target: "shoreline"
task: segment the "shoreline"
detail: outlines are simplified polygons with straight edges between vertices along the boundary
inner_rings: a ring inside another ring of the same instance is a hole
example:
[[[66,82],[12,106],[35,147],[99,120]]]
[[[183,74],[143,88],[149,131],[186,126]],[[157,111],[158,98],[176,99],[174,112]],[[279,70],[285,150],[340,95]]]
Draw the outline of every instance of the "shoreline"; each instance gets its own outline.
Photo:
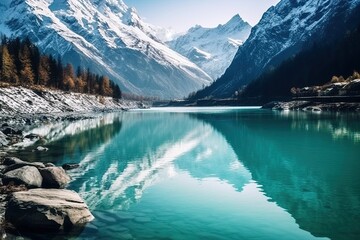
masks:
[[[54,194],[57,196],[55,201],[63,201],[63,203],[71,205],[74,198],[82,200],[75,192],[67,190],[62,187],[49,189],[41,185],[41,184],[34,188],[29,185],[15,182],[9,184],[2,179],[8,178],[8,172],[14,172],[26,167],[32,168],[41,173],[48,170],[50,173],[53,169],[58,172],[62,172],[63,176],[68,176],[65,171],[64,167],[52,165],[45,160],[40,163],[41,167],[34,166],[34,162],[28,162],[28,159],[22,158],[16,163],[9,165],[4,164],[6,158],[12,158],[12,155],[18,151],[16,145],[30,142],[31,145],[42,139],[48,137],[29,133],[33,129],[50,124],[56,124],[64,122],[74,122],[89,119],[100,118],[103,114],[127,111],[128,109],[147,108],[149,107],[141,101],[120,100],[116,100],[110,97],[100,97],[95,95],[91,95],[76,93],[69,93],[57,90],[52,90],[46,89],[40,94],[33,90],[21,87],[11,87],[7,88],[0,88],[0,194],[0,239],[7,237],[12,237],[16,238],[17,234],[13,234],[24,229],[10,227],[5,219],[6,209],[10,207],[9,203],[15,196],[14,192],[19,193],[18,197],[25,194],[36,197],[35,189],[48,194]],[[89,220],[93,217],[83,201],[83,211],[90,213],[84,218]],[[52,209],[56,204],[51,202],[52,197],[49,198],[43,197],[50,202],[48,207]],[[39,146],[34,151],[46,151],[46,148]],[[27,170],[22,173],[16,173],[23,177],[27,178]],[[75,219],[73,228],[77,228],[79,223]],[[69,200],[60,198],[64,194]],[[45,221],[44,226],[49,223]],[[57,190],[62,194],[56,193]],[[64,231],[60,230],[59,234]],[[9,167],[14,168],[9,170]]]
[[[317,112],[345,112],[360,113],[360,102],[323,102],[315,101],[295,100],[290,101],[278,101],[270,102],[262,106],[262,109],[268,109],[282,111],[296,111]]]
[[[33,189],[37,189],[47,191],[49,188],[33,188],[23,184],[5,184],[3,180],[5,176],[7,167],[4,163],[5,158],[15,158],[17,151],[22,150],[16,145],[28,143],[27,141],[31,141],[29,146],[35,145],[40,140],[45,139],[48,137],[34,134],[30,134],[26,135],[27,132],[38,127],[44,126],[48,124],[57,124],[65,122],[71,123],[84,120],[102,118],[104,113],[120,113],[128,109],[108,109],[105,111],[81,112],[67,112],[57,113],[35,114],[31,113],[19,114],[15,114],[8,116],[0,115],[0,198],[0,239],[10,237],[10,238],[18,236],[18,232],[26,234],[34,234],[31,232],[21,231],[24,229],[14,227],[13,224],[9,224],[5,217],[8,204],[15,192],[23,193]],[[41,162],[46,168],[51,166],[51,167],[59,169],[65,173],[72,169],[66,169],[67,166],[56,166],[45,159]],[[25,157],[21,157],[20,161],[23,161],[23,166],[32,166],[35,162],[31,161]],[[69,236],[79,229],[75,224],[74,228],[67,233],[63,230],[59,230],[56,234],[70,234]],[[40,149],[36,148],[32,151],[47,151],[47,147],[40,147]],[[3,145],[3,136],[8,143],[9,144]],[[61,190],[68,191],[67,187],[58,189]],[[75,165],[77,164],[69,163],[66,165]],[[40,166],[39,171],[44,170]],[[9,133],[4,135],[3,131]],[[85,208],[88,208],[84,202]]]
[[[360,102],[358,97],[350,97],[346,98],[342,97],[328,97],[326,98],[313,98],[293,99],[267,102],[265,103],[253,100],[249,101],[242,101],[235,99],[220,99],[198,100],[182,100],[164,101],[160,101],[154,102],[153,107],[232,107],[236,106],[240,107],[255,106],[259,106],[263,109],[281,110],[292,110],[296,111],[300,110],[305,111],[313,111],[344,112],[360,112]]]

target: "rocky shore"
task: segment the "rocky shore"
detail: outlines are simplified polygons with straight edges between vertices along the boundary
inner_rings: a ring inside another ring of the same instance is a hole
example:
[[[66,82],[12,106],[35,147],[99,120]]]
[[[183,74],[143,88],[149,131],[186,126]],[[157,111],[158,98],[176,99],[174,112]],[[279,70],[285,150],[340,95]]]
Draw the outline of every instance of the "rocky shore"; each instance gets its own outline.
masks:
[[[64,122],[73,122],[81,120],[97,118],[105,112],[109,112],[120,111],[119,109],[113,109],[115,110],[110,110],[98,112],[89,112],[85,113],[77,112],[51,113],[47,113],[43,114],[39,113],[23,113],[8,115],[0,115],[0,156],[4,156],[6,154],[7,148],[21,142],[28,141],[35,141],[39,140],[44,137],[34,134],[27,134],[28,130],[51,123],[54,124]],[[40,151],[47,149],[36,149]]]
[[[1,229],[3,239],[7,234],[23,232],[23,233],[50,232],[65,232],[70,231],[75,228],[80,228],[94,219],[86,204],[76,192],[64,189],[71,180],[64,168],[69,169],[76,167],[76,165],[67,164],[62,167],[58,167],[51,163],[33,162],[27,162],[14,157],[3,157],[0,161],[0,195],[1,202],[0,207]]]
[[[87,223],[94,219],[86,204],[76,192],[65,189],[71,179],[67,173],[78,166],[74,164],[65,164],[61,166],[56,166],[52,163],[34,162],[25,161],[18,158],[9,156],[10,150],[14,151],[14,146],[27,142],[38,142],[47,137],[28,132],[29,130],[49,124],[61,124],[65,122],[74,122],[101,117],[104,113],[137,108],[147,108],[142,102],[117,100],[107,97],[75,93],[71,93],[55,90],[34,90],[21,87],[8,87],[0,89],[0,224],[0,239],[17,239],[17,235],[24,235],[48,232],[63,234],[70,232],[78,232]],[[38,146],[32,151],[47,151],[46,147]]]
[[[76,113],[72,112],[68,113],[28,114],[16,114],[8,116],[4,115],[0,116],[0,234],[0,239],[17,239],[16,236],[20,233],[26,236],[38,233],[51,232],[59,234],[66,234],[80,231],[83,226],[94,218],[90,212],[86,204],[76,192],[64,189],[71,180],[67,172],[79,166],[78,165],[69,163],[62,166],[56,166],[52,163],[34,162],[30,162],[9,156],[10,152],[16,152],[16,145],[28,142],[41,142],[46,136],[39,135],[31,133],[29,135],[27,130],[45,126],[47,124],[62,124],[69,121],[69,123],[101,117],[103,112]],[[47,151],[46,147],[38,146],[32,151]]]
[[[265,109],[280,110],[282,111],[295,110],[301,111],[318,112],[326,111],[331,112],[360,112],[360,103],[358,102],[325,102],[305,101],[290,101],[286,102],[271,102],[267,104],[266,104],[261,108]]]

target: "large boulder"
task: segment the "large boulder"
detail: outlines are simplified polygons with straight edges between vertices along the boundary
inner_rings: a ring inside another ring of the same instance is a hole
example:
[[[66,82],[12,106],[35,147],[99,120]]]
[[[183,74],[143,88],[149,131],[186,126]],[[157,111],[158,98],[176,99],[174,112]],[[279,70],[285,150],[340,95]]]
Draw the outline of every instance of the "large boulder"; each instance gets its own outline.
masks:
[[[7,165],[7,166],[15,164],[23,163],[25,162],[20,159],[15,157],[5,157],[2,163],[3,165]]]
[[[2,164],[5,165],[10,166],[16,164],[26,166],[33,166],[38,168],[42,168],[45,167],[44,163],[38,162],[27,162],[15,157],[5,157]]]
[[[32,189],[32,190],[13,193],[7,205],[4,219],[14,225],[17,229],[22,230],[35,232],[48,231],[69,230],[73,227],[80,227],[93,220],[94,218],[87,206],[78,194],[74,191],[59,189]]]
[[[66,163],[68,164],[63,164],[62,167],[64,170],[72,170],[77,168],[81,165],[74,163]]]
[[[6,135],[2,132],[0,130],[0,147],[5,146],[6,146],[10,143],[9,142]]]
[[[43,179],[39,171],[36,167],[32,166],[24,166],[16,169],[5,173],[2,180],[4,185],[7,185],[12,182],[18,185],[23,184],[30,188],[37,187],[41,187]]]
[[[66,173],[64,169],[60,167],[48,167],[40,169],[39,170],[43,179],[43,183],[42,187],[47,188],[64,188],[71,180],[71,179]]]
[[[14,129],[10,127],[5,127],[7,128],[2,129],[2,132],[6,135],[22,135],[22,131],[20,130]]]
[[[6,157],[3,161],[3,163],[1,163],[7,167],[2,170],[2,173],[6,173],[25,166],[32,166],[38,168],[43,168],[45,167],[44,163],[38,162],[26,162],[21,160],[21,159],[14,157]]]

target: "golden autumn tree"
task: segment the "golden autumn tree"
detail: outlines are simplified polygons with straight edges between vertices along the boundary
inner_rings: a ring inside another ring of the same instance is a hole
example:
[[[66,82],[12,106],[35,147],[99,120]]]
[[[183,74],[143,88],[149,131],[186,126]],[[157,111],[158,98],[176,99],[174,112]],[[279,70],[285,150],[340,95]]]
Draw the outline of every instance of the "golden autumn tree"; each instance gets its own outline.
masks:
[[[51,76],[50,70],[50,66],[49,57],[45,55],[44,55],[40,57],[39,71],[38,76],[39,74],[39,82],[38,84],[45,86],[47,85],[50,79],[50,74]]]
[[[10,54],[7,46],[5,45],[2,46],[1,63],[2,66],[1,71],[1,80],[5,82],[8,82],[18,84],[19,80],[19,78],[17,73],[16,68],[13,57]]]
[[[74,90],[75,88],[74,74],[74,70],[72,65],[68,63],[65,67],[64,70],[63,85],[65,90],[70,91]]]
[[[20,53],[19,59],[20,59],[21,66],[20,75],[20,82],[26,85],[30,85],[30,86],[34,84],[34,75],[32,66],[31,61],[30,51],[27,45],[24,45],[21,50]]]
[[[110,84],[110,79],[106,76],[102,76],[100,82],[100,95],[111,96],[112,94],[112,90]]]
[[[79,66],[78,66],[76,75],[75,84],[75,91],[82,93],[85,92],[86,84],[86,74],[84,70]]]

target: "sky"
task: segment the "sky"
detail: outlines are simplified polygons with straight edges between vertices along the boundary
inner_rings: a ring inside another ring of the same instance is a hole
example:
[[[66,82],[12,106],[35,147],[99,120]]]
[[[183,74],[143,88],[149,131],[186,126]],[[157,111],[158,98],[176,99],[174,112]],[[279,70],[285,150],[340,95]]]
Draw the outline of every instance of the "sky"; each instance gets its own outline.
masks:
[[[275,5],[280,1],[278,0],[123,0],[128,6],[136,8],[141,18],[145,21],[151,24],[162,27],[171,28],[176,32],[185,32],[190,28],[198,24],[204,27],[215,27],[220,24],[224,24],[236,14],[239,14],[242,18],[253,26],[259,21],[262,15],[270,6]]]

